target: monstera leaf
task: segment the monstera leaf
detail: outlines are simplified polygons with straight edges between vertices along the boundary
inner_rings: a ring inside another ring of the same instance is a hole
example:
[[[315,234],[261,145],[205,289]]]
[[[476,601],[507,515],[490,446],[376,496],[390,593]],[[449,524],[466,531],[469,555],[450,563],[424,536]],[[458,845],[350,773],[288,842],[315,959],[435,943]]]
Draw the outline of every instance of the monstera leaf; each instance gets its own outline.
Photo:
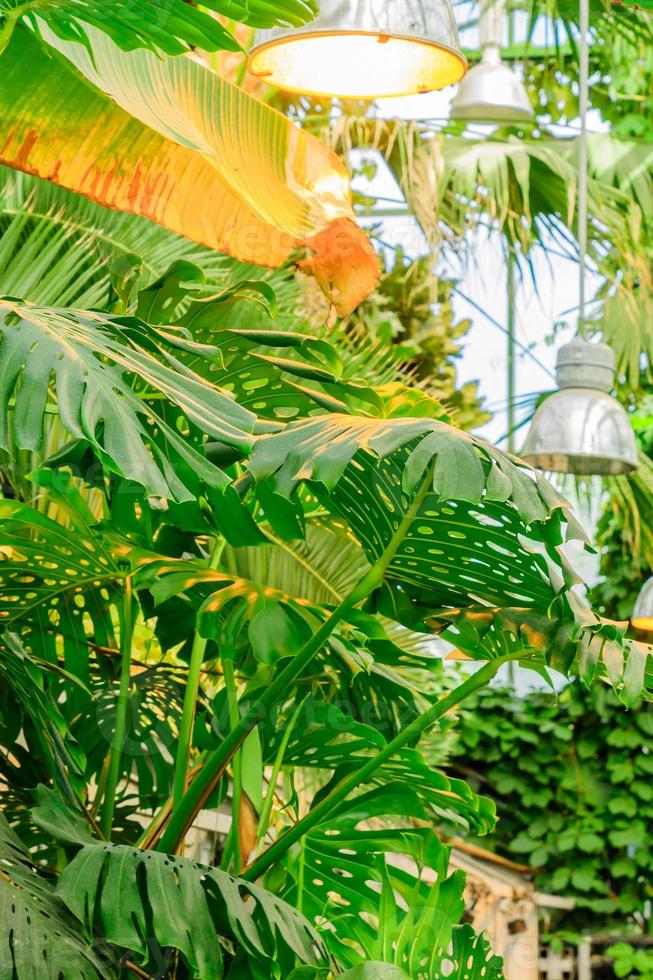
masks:
[[[440,932],[431,938],[436,949],[446,948],[451,938],[451,930],[463,911],[462,891],[464,883],[463,875],[457,872],[447,878],[448,850],[429,827],[360,827],[361,823],[381,816],[385,825],[396,814],[415,817],[421,812],[419,805],[408,789],[387,787],[360,796],[340,806],[339,811],[309,833],[295,852],[289,855],[289,867],[295,879],[287,894],[293,902],[297,902],[309,918],[316,917],[326,925],[332,921],[337,928],[325,928],[324,935],[334,953],[343,963],[355,964],[361,961],[355,947],[362,947],[374,959],[381,959],[372,953],[378,932],[380,893],[386,883],[396,896],[393,901],[430,903]],[[386,860],[386,855],[393,855],[392,863]],[[341,936],[348,936],[344,944]]]
[[[401,977],[417,980],[439,980],[446,975],[465,980],[502,980],[501,960],[491,954],[486,938],[476,935],[471,927],[457,925],[464,910],[462,871],[448,875],[449,850],[428,827],[387,826],[395,814],[418,816],[420,809],[407,787],[387,787],[364,794],[346,803],[324,823],[313,829],[289,857],[288,867],[295,880],[286,893],[310,916],[314,916],[326,926],[323,936],[342,963],[355,964],[350,976],[371,977]],[[374,828],[365,822],[379,816],[384,825]],[[367,962],[361,963],[360,949]]]
[[[143,811],[155,807],[160,799],[170,791],[173,772],[171,762],[175,752],[186,684],[186,670],[162,662],[148,665],[138,661],[133,664],[130,683],[127,730],[123,742],[120,760],[120,779],[125,778],[124,789],[117,804],[116,818],[123,823],[121,842],[134,842],[137,828],[132,818],[134,811]],[[92,670],[90,686],[93,694],[93,711],[81,713],[73,722],[74,735],[84,750],[87,762],[86,771],[100,774],[105,763],[107,750],[114,730],[118,682],[108,683],[105,670]],[[201,691],[198,697],[198,711],[203,705],[204,697]]]
[[[347,175],[343,165],[329,149],[285,118],[189,57],[163,58],[144,50],[124,52],[105,34],[89,27],[86,32],[93,48],[62,40],[43,24],[40,32],[70,63],[48,58],[30,32],[18,29],[3,56],[0,103],[6,128],[0,160],[13,167],[51,179],[110,207],[147,217],[195,241],[258,265],[280,265],[298,243],[310,246],[317,275],[320,260],[331,262],[329,285],[332,300],[343,313],[357,304],[372,288],[379,274],[378,262],[366,236],[353,222]],[[78,70],[96,88],[91,88],[78,76]],[[53,90],[61,93],[61,102],[52,99]]]
[[[44,661],[57,662],[58,639],[62,645],[65,666],[84,683],[89,682],[88,647],[84,618],[92,624],[93,640],[100,646],[112,646],[114,636],[113,617],[117,612],[119,601],[117,588],[123,576],[112,555],[94,529],[79,516],[71,525],[58,523],[35,509],[17,501],[0,499],[0,583],[0,623],[19,634],[23,643]]]
[[[426,491],[385,573],[385,582],[375,597],[377,610],[415,629],[444,628],[447,622],[455,623],[449,637],[472,656],[489,658],[505,654],[531,656],[590,678],[602,671],[630,703],[639,696],[645,683],[651,648],[625,639],[623,627],[600,620],[572,588],[579,582],[560,548],[566,536],[581,536],[566,502],[546,480],[518,460],[435,419],[393,419],[384,421],[332,415],[289,425],[285,431],[258,440],[249,468],[259,483],[269,480],[276,493],[290,497],[302,481],[308,481],[331,511],[344,518],[371,561],[378,558],[399,530],[403,517],[421,485]]]
[[[433,889],[422,903],[416,892],[404,913],[398,908],[391,880],[385,873],[379,907],[379,932],[374,944],[366,950],[371,958],[383,957],[403,968],[405,976],[421,980],[440,980],[444,975],[459,980],[503,980],[502,960],[491,953],[488,939],[482,934],[476,934],[470,925],[455,925],[451,929],[449,943],[441,933],[443,919],[441,906],[443,897],[437,888]]]
[[[57,887],[57,895],[80,921],[89,935],[96,929],[111,943],[134,954],[140,961],[147,963],[165,948],[177,949],[198,980],[218,980],[225,975],[225,963],[218,936],[228,936],[248,956],[270,970],[269,976],[286,976],[297,960],[303,963],[328,965],[328,957],[320,935],[300,912],[263,889],[233,877],[213,867],[202,865],[190,860],[123,846],[87,841],[61,874]]]
[[[83,980],[95,980],[115,976],[108,964],[103,963],[94,955],[90,943],[79,936],[77,925],[60,900],[55,895],[51,885],[39,872],[0,811],[0,862],[2,869],[0,876],[0,961],[4,975],[24,980],[38,976],[79,978]]]
[[[84,755],[72,737],[68,725],[56,700],[45,688],[44,676],[47,666],[36,661],[23,646],[15,634],[7,632],[0,639],[0,675],[3,681],[2,716],[6,734],[27,743],[44,764],[47,775],[56,782],[68,797],[74,799],[72,784],[83,772]],[[70,687],[75,684],[75,679],[68,675],[70,697]],[[25,719],[30,721],[29,731],[25,732]]]
[[[379,420],[331,415],[327,417],[290,424],[284,432],[260,439],[254,449],[249,469],[259,483],[268,480],[279,494],[290,496],[301,481],[308,481],[320,493],[328,492],[328,505],[345,519],[371,561],[379,556],[398,529],[403,515],[429,473],[430,486],[386,574],[386,578],[417,590],[435,606],[466,604],[477,599],[497,604],[499,597],[506,605],[547,606],[567,580],[574,582],[556,546],[562,542],[562,517],[571,521],[566,502],[534,471],[486,443],[434,419],[402,419]]]
[[[547,610],[533,610],[521,608],[471,608],[437,613],[429,622],[439,632],[446,623],[445,634],[458,648],[472,657],[478,656],[479,649],[489,658],[523,651],[527,655],[536,657],[538,662],[550,665],[567,674],[573,672],[589,684],[597,677],[605,679],[613,686],[625,704],[632,707],[642,696],[653,700],[653,646],[626,637],[627,624],[607,620],[594,613],[582,597],[571,591],[560,596]],[[424,625],[429,626],[428,614]]]
[[[256,417],[208,382],[182,367],[175,352],[198,349],[182,336],[158,332],[138,320],[117,318],[92,312],[38,308],[7,300],[0,304],[0,350],[3,362],[0,377],[0,445],[41,451],[44,441],[44,419],[48,410],[49,386],[52,377],[62,424],[73,437],[88,442],[108,469],[141,484],[151,493],[178,500],[194,499],[198,476],[214,487],[225,486],[228,478],[200,452],[200,432],[245,451],[249,446]],[[213,349],[204,348],[204,356],[213,356]],[[31,356],[38,348],[38,358]]]

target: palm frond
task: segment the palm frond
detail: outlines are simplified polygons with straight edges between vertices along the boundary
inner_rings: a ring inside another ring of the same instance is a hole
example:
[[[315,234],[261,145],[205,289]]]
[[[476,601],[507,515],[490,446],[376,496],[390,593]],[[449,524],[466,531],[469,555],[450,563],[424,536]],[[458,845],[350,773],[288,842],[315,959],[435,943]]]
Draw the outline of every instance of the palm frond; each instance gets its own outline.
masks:
[[[239,46],[217,15],[259,28],[267,28],[277,25],[301,25],[313,17],[318,9],[311,0],[205,0],[201,8],[186,4],[183,0],[170,0],[163,6],[155,0],[142,0],[137,9],[125,0],[108,5],[102,0],[0,0],[0,37],[5,44],[15,24],[19,20],[38,28],[39,21],[44,22],[62,38],[87,42],[89,28],[101,29],[118,45],[126,51],[141,47],[161,50],[170,55],[180,54],[194,45],[211,51],[219,49],[238,50]]]
[[[133,294],[162,278],[174,263],[188,262],[199,269],[201,281],[192,284],[204,294],[223,294],[248,281],[263,281],[271,286],[282,309],[291,308],[298,293],[291,268],[273,270],[241,262],[175,234],[145,218],[102,207],[91,200],[57,185],[5,167],[0,167],[0,292],[43,306],[76,306],[80,308],[105,308],[119,299],[113,287],[125,276],[130,276],[130,290]],[[230,326],[249,326],[253,310],[259,318],[265,318],[262,306],[252,307],[243,296],[237,307],[229,306]]]

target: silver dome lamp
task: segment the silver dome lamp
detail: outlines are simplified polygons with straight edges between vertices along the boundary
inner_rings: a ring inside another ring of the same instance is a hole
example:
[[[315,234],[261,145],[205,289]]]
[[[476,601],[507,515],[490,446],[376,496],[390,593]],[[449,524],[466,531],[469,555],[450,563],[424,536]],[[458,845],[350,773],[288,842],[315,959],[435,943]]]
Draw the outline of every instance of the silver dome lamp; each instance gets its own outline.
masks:
[[[614,385],[615,363],[614,351],[608,346],[578,338],[563,346],[558,353],[556,374],[559,390],[545,400],[536,411],[521,455],[528,462],[541,470],[584,475],[610,475],[627,473],[638,467],[635,436],[624,407],[609,394]],[[588,0],[580,0],[580,110],[578,227],[579,231],[579,326],[582,331],[585,320],[585,283],[587,240],[587,185],[588,31]]]
[[[596,474],[609,475],[629,472],[637,467],[637,454],[634,434],[626,412],[620,403],[609,394],[614,385],[615,360],[614,351],[606,344],[589,342],[581,338],[576,338],[560,348],[557,356],[556,375],[559,390],[545,400],[535,413],[522,454],[525,460],[541,470],[581,475]]]
[[[277,28],[259,32],[249,57],[249,71],[277,87],[291,92],[319,96],[364,99],[415,94],[443,88],[460,80],[468,67],[459,45],[456,22],[449,0],[324,0],[315,21],[300,29]]]
[[[502,61],[500,53],[505,17],[504,0],[490,0],[490,4],[482,9],[479,25],[482,54],[481,61],[471,67],[460,84],[451,106],[451,118],[482,122],[528,122],[533,118],[534,112],[523,83],[513,69]]]
[[[631,624],[636,629],[649,632],[653,631],[653,577],[649,577],[643,585],[637,597],[631,618]]]

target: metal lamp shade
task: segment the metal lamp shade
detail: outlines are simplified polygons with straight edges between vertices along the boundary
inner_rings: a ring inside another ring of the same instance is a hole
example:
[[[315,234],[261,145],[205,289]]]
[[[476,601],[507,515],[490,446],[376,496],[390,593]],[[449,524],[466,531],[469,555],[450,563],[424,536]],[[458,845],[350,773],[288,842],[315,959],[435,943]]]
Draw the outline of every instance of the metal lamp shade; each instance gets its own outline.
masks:
[[[634,433],[624,408],[608,394],[614,382],[614,353],[610,347],[577,339],[559,349],[557,364],[557,379],[560,390],[548,398],[536,411],[521,456],[540,470],[581,475],[613,475],[627,473],[637,468],[637,451]]]
[[[633,611],[631,619],[632,626],[636,629],[644,631],[653,631],[653,577],[647,580],[642,587],[637,598]]]
[[[309,25],[298,30],[281,28],[259,32],[249,58],[249,71],[279,88],[293,92],[319,96],[365,99],[414,94],[443,88],[460,80],[466,71],[466,61],[460,50],[456,23],[449,0],[325,0],[316,19]]]
[[[524,85],[512,69],[502,61],[497,48],[489,48],[484,51],[483,59],[471,68],[460,84],[457,93],[452,102],[451,111],[452,118],[481,122],[527,122],[531,120],[534,113]]]

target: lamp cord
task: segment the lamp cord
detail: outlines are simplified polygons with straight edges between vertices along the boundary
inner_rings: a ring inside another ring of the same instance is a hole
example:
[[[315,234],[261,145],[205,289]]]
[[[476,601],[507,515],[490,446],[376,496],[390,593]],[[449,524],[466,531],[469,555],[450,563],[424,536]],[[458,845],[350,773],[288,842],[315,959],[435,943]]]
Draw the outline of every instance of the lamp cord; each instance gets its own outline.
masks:
[[[588,43],[589,21],[589,0],[580,0],[579,89],[580,130],[578,163],[579,169],[578,228],[579,250],[579,334],[583,335],[585,328],[586,296],[586,273],[588,222],[588,161],[587,126],[589,83],[589,56]]]

